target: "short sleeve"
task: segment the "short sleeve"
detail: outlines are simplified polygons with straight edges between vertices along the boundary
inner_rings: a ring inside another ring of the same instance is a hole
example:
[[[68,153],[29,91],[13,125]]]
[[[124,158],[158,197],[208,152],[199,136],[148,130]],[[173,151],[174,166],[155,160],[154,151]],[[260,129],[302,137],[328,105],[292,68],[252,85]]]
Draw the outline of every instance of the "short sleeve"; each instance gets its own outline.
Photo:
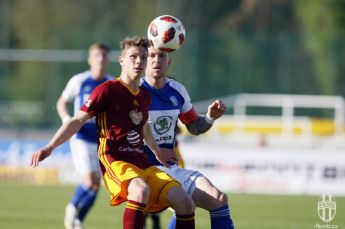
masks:
[[[65,100],[69,102],[73,101],[74,98],[78,95],[80,88],[81,83],[78,77],[72,77],[68,82],[66,86],[61,95]]]
[[[92,116],[93,116],[100,112],[104,110],[109,96],[109,86],[110,86],[107,82],[96,87],[90,95],[88,99],[81,108],[82,111],[86,112]]]

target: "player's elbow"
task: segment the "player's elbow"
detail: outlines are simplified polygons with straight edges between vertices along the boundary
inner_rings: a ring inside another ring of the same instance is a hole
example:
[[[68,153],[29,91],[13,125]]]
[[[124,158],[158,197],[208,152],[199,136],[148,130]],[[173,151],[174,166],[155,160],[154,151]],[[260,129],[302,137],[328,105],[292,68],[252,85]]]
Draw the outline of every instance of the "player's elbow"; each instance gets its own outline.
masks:
[[[193,122],[191,123],[186,126],[189,133],[193,135],[197,135],[196,136],[201,134],[203,132],[199,130],[197,123]]]
[[[201,134],[200,132],[192,128],[187,128],[189,133],[193,135],[196,135],[197,136]]]
[[[57,100],[56,104],[56,108],[58,112],[62,112],[62,111],[67,109],[67,102],[61,97]]]

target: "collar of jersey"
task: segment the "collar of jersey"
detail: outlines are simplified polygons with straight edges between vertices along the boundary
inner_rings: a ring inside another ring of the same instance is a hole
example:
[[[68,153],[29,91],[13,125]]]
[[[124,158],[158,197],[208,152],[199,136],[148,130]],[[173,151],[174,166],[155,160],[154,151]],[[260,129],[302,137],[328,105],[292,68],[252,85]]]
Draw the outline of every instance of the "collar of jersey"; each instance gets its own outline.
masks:
[[[143,79],[144,83],[148,86],[147,87],[153,91],[157,91],[157,92],[165,90],[166,86],[167,88],[168,81],[166,78],[165,83],[163,87],[158,89],[153,86],[149,83],[148,82],[145,78]]]
[[[138,87],[138,90],[134,91],[125,83],[119,78],[115,79],[118,80],[124,87],[128,89],[131,94],[135,95],[135,96],[139,93],[140,89]]]

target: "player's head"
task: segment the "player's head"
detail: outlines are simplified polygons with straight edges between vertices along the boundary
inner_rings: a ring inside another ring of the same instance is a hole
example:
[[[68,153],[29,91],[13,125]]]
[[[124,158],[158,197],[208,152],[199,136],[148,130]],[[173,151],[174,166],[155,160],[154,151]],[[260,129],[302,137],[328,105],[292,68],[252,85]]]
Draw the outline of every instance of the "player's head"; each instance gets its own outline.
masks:
[[[161,51],[150,46],[148,50],[149,54],[148,53],[148,58],[146,70],[145,72],[147,77],[159,78],[166,77],[171,60],[167,52]]]
[[[106,71],[107,66],[109,62],[108,55],[110,51],[110,48],[106,45],[102,43],[94,43],[89,47],[88,56],[88,63],[92,72],[96,73],[97,75],[99,74],[103,75]]]
[[[121,54],[120,54],[119,58],[119,62],[122,68],[122,73],[126,73],[129,77],[133,79],[139,77],[137,76],[141,76],[146,67],[148,51],[148,42],[147,38],[134,36],[135,37],[127,37],[123,40],[120,43]]]

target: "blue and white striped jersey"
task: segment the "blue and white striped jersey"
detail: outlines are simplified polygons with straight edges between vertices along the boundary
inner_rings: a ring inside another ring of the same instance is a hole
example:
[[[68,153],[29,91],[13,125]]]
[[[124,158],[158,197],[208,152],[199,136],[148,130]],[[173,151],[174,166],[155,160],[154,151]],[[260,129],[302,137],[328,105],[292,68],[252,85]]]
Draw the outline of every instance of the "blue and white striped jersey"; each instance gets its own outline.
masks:
[[[80,109],[88,98],[90,94],[94,89],[94,88],[108,80],[113,79],[108,73],[105,79],[98,81],[92,78],[90,71],[86,71],[73,76],[71,79],[70,79],[62,93],[62,96],[66,101],[71,102],[74,100],[74,114],[76,114]],[[97,130],[96,124],[94,118],[88,120],[80,130],[76,133],[76,137],[90,142],[98,143]]]

